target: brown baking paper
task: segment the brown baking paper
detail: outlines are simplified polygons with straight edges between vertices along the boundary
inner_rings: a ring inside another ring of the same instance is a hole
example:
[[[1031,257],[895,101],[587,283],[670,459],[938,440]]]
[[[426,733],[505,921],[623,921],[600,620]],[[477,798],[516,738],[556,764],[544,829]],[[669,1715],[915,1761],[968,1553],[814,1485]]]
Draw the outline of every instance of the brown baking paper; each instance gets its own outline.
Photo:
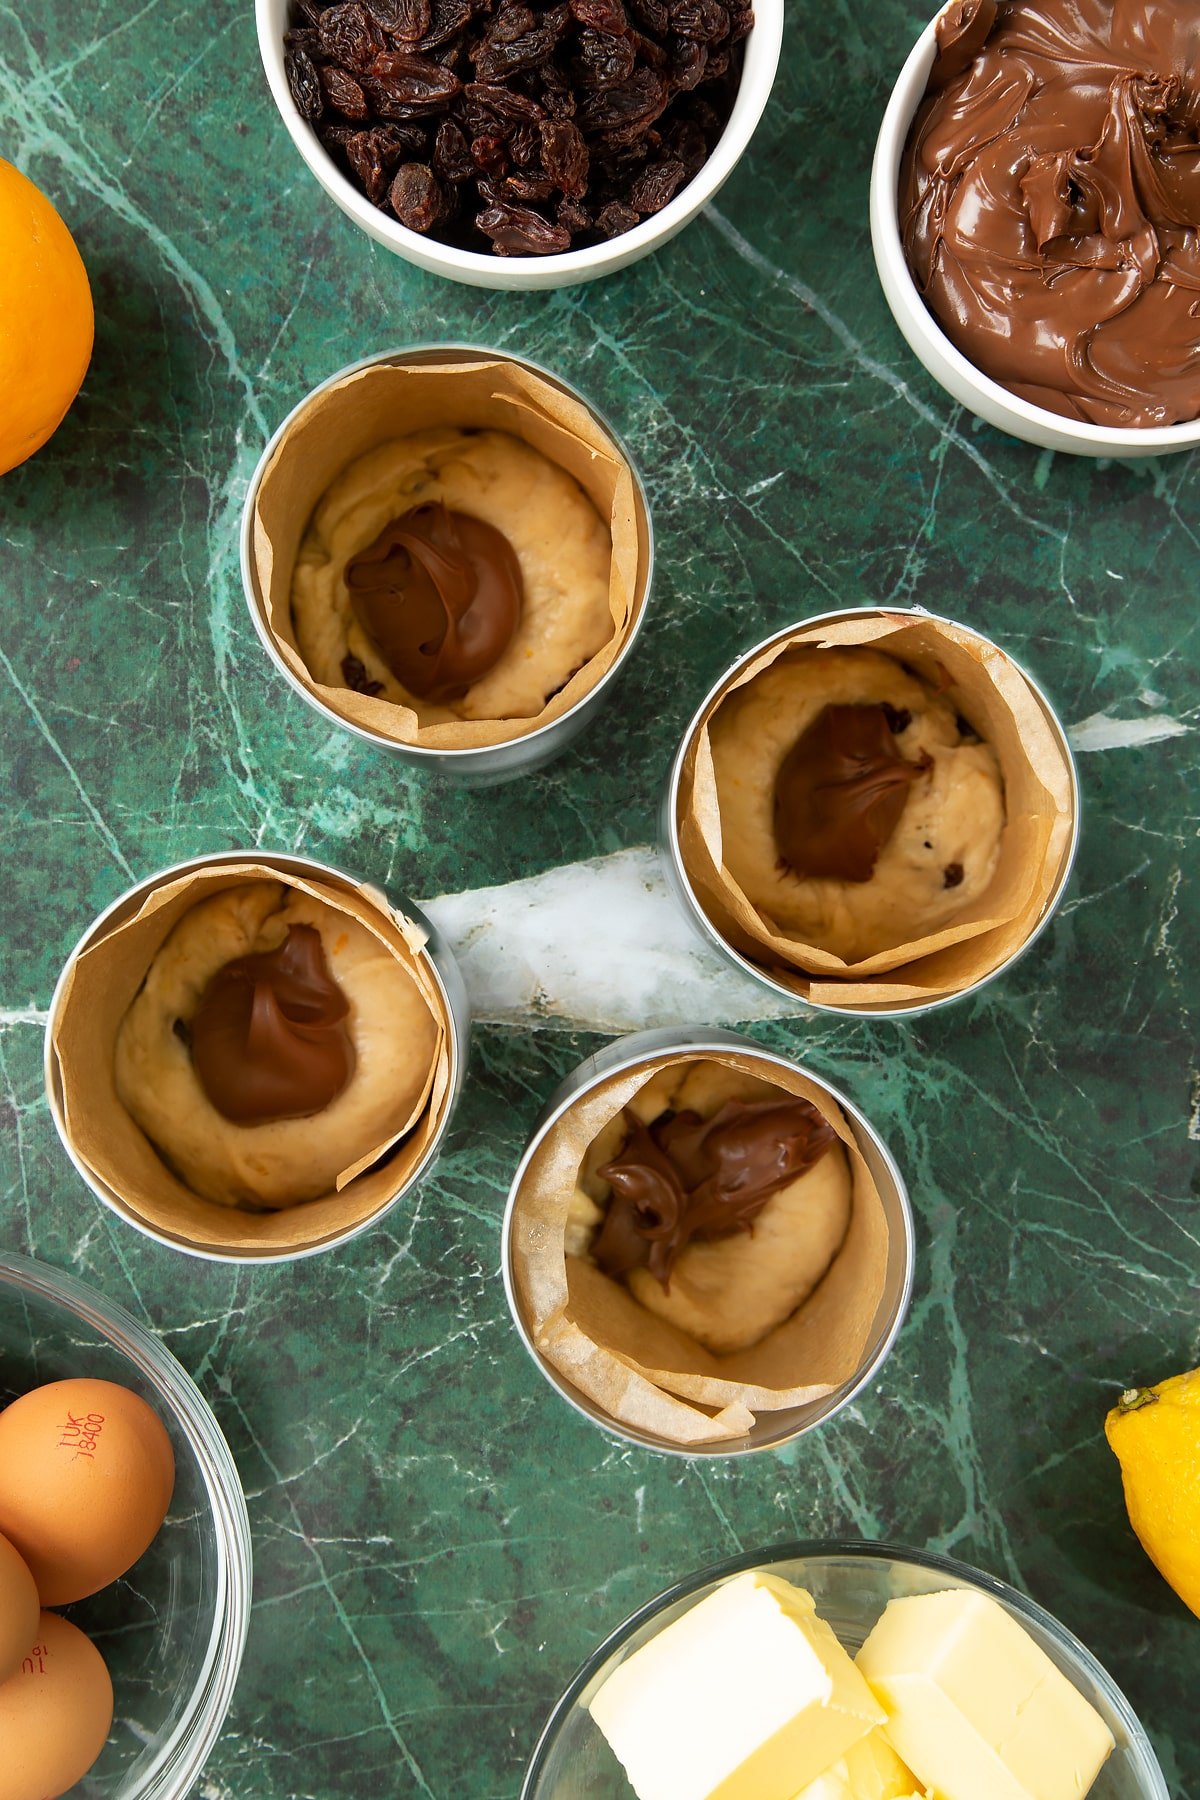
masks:
[[[645,602],[650,565],[648,520],[630,470],[612,439],[584,405],[521,364],[499,361],[372,365],[315,394],[282,436],[262,476],[255,500],[252,537],[253,569],[263,620],[287,668],[314,697],[347,721],[398,743],[445,749],[488,747],[524,737],[565,714],[595,686],[616,658]],[[610,528],[612,547],[609,603],[614,628],[608,641],[533,718],[451,722],[421,727],[413,710],[398,703],[315,682],[299,654],[292,617],[291,586],[299,549],[315,508],[335,479],[355,460],[384,441],[434,427],[494,429],[514,435],[574,476]]]
[[[811,1102],[834,1129],[846,1150],[852,1177],[852,1211],[846,1240],[817,1289],[792,1316],[752,1348],[719,1357],[639,1305],[627,1288],[582,1259],[566,1257],[564,1245],[568,1211],[584,1153],[600,1131],[655,1074],[698,1061],[695,1053],[680,1052],[610,1078],[584,1094],[550,1130],[524,1173],[512,1214],[510,1252],[515,1287],[524,1323],[540,1356],[616,1422],[675,1444],[712,1444],[747,1434],[759,1413],[803,1406],[824,1397],[859,1372],[885,1288],[890,1233],[879,1192],[845,1118],[827,1091],[801,1074],[745,1052],[707,1052],[703,1059],[760,1078]]]
[[[947,621],[883,612],[801,628],[752,660],[710,705],[684,758],[678,796],[679,851],[698,898],[714,926],[739,951],[780,982],[817,1003],[848,1007],[882,1007],[937,999],[975,984],[1013,955],[1030,936],[1053,898],[1073,834],[1074,790],[1068,758],[1029,682],[1003,651]],[[781,933],[749,900],[723,863],[721,822],[708,725],[723,700],[783,656],[819,654],[823,646],[871,646],[906,664],[938,692],[946,693],[997,755],[1004,783],[1006,817],[996,872],[986,892],[944,929],[852,963]]]
[[[393,910],[379,891],[344,879],[306,877],[263,863],[246,862],[194,869],[154,889],[125,917],[118,916],[70,965],[52,1024],[52,1043],[61,1086],[63,1128],[72,1150],[120,1206],[151,1227],[197,1247],[219,1252],[288,1254],[336,1238],[381,1210],[407,1181],[439,1127],[452,1091],[451,1036],[444,999],[422,953],[426,934]],[[173,1174],[119,1100],[115,1080],[115,1046],[118,1029],[155,956],[177,922],[194,904],[230,887],[257,880],[283,882],[354,918],[388,946],[413,976],[439,1024],[438,1046],[425,1091],[403,1131],[373,1148],[338,1177],[335,1193],[279,1211],[256,1213],[211,1202],[196,1195]],[[394,1146],[398,1146],[382,1167],[371,1167]]]

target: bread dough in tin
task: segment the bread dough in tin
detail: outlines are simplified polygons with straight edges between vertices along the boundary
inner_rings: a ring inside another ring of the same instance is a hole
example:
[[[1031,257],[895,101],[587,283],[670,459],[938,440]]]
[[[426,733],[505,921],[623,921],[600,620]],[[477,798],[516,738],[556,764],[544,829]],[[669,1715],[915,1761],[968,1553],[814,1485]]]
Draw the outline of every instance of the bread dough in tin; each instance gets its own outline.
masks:
[[[429,1082],[438,1044],[439,1026],[413,975],[384,942],[351,916],[281,882],[255,881],[233,886],[197,903],[180,919],[160,948],[119,1030],[115,1052],[119,1099],[169,1165],[196,1194],[220,1204],[274,1210],[333,1192],[337,1175],[408,1126]],[[350,1003],[347,1024],[355,1050],[355,1068],[345,1088],[325,1109],[311,1116],[250,1126],[234,1124],[212,1106],[196,1074],[184,1036],[210,979],[231,960],[279,946],[293,923],[318,929],[328,969]]]

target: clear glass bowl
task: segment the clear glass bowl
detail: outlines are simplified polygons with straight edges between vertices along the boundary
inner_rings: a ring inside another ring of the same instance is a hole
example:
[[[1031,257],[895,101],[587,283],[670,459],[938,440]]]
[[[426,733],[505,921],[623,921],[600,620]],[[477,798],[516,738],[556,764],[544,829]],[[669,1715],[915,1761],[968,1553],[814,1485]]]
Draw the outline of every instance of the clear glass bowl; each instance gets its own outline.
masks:
[[[251,1545],[247,1510],[235,1465],[217,1423],[198,1389],[160,1342],[119,1308],[54,1268],[0,1252],[0,1406],[40,1383],[86,1374],[116,1382],[140,1394],[159,1415],[173,1440],[177,1479],[168,1519],[153,1545],[122,1581],[87,1600],[61,1610],[94,1639],[106,1659],[114,1684],[115,1714],[110,1740],[91,1773],[70,1792],[80,1800],[181,1800],[190,1793],[230,1706],[248,1629],[251,1589]]]
[[[520,1800],[630,1800],[633,1790],[586,1708],[611,1671],[730,1575],[752,1568],[763,1568],[811,1591],[819,1611],[848,1650],[856,1652],[890,1599],[957,1588],[976,1589],[995,1598],[1016,1618],[1106,1721],[1117,1745],[1090,1793],[1089,1800],[1171,1800],[1149,1741],[1125,1697],[1095,1658],[1052,1616],[1005,1583],[946,1557],[873,1543],[808,1542],[749,1553],[693,1575],[657,1596],[618,1627],[578,1671],[549,1719],[526,1772]]]

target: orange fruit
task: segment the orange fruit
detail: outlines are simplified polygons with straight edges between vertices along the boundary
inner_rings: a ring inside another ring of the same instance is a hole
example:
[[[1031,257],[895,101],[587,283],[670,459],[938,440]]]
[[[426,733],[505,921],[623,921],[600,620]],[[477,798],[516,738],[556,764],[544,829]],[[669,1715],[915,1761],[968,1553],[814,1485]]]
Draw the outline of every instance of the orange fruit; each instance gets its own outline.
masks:
[[[71,234],[50,201],[17,169],[0,158],[0,397],[0,475],[22,463],[45,443],[58,427],[81,385],[89,363],[93,343],[94,315],[87,273]]]

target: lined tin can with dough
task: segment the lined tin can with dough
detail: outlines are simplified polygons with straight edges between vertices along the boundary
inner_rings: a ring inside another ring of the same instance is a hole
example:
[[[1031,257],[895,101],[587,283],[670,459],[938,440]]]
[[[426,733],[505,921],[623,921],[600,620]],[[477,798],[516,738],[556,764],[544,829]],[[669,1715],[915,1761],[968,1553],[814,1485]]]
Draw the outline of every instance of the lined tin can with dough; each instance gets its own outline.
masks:
[[[646,490],[630,453],[602,414],[570,384],[534,363],[489,348],[433,344],[383,352],[336,372],[303,399],[269,441],[249,486],[240,541],[243,583],[252,621],[268,656],[292,688],[329,721],[409,764],[473,785],[493,785],[545,765],[594,721],[640,636],[653,580],[654,533]]]
[[[219,1262],[291,1261],[346,1243],[403,1202],[434,1168],[458,1103],[466,1072],[470,1016],[464,984],[452,954],[416,906],[346,872],[302,856],[249,849],[195,858],[160,871],[122,895],[92,923],[67,960],[50,1003],[45,1046],[45,1082],[51,1114],[68,1155],[93,1193],[125,1222],[172,1249]]]
[[[567,1404],[620,1439],[674,1455],[740,1455],[785,1444],[835,1416],[875,1377],[893,1346],[907,1311],[913,1278],[914,1232],[904,1180],[880,1135],[853,1102],[814,1071],[731,1031],[666,1029],[636,1033],[607,1046],[572,1072],[548,1101],[513,1179],[502,1226],[502,1270],[513,1323],[538,1370]]]
[[[818,615],[781,630],[740,656],[706,695],[684,733],[670,770],[660,810],[659,853],[667,884],[700,937],[756,982],[803,1010],[882,1017],[910,1017],[977,992],[1008,969],[1045,931],[1064,895],[1078,845],[1080,800],[1075,764],[1064,728],[1035,679],[1005,651],[972,629],[918,609],[858,608]]]

